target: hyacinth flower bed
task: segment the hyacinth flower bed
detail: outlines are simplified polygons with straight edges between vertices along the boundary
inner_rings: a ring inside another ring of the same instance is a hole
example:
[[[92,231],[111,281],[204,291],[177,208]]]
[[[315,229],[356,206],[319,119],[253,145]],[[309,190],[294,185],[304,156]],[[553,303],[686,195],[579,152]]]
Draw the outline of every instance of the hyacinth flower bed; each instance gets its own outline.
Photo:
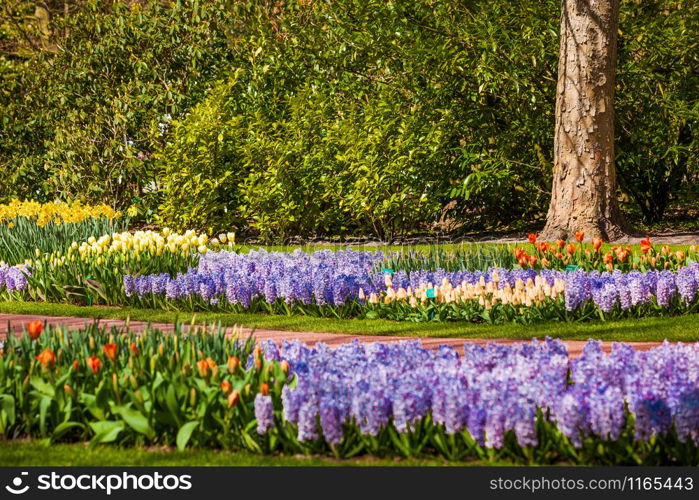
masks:
[[[589,342],[580,358],[570,360],[563,343],[551,340],[515,346],[466,346],[463,354],[445,346],[437,350],[423,349],[417,341],[394,344],[346,344],[334,350],[321,345],[311,348],[298,342],[263,343],[256,348],[250,339],[224,335],[219,328],[185,334],[179,325],[173,335],[151,330],[141,334],[91,327],[82,332],[70,332],[63,328],[44,331],[42,323],[31,323],[21,338],[9,338],[0,352],[0,431],[8,440],[30,436],[56,442],[90,441],[92,445],[111,443],[122,445],[170,445],[245,450],[257,453],[324,454],[347,458],[361,455],[414,457],[439,456],[451,460],[511,461],[516,463],[699,464],[699,349],[696,345],[666,344],[647,352],[638,352],[626,345],[615,345],[610,356],[603,353],[598,342]]]
[[[223,252],[208,253],[200,258],[198,267],[174,276],[164,273],[142,276],[124,276],[124,291],[132,304],[142,307],[195,310],[265,311],[284,314],[298,313],[325,316],[383,318],[418,321],[458,319],[487,322],[554,320],[609,319],[695,312],[699,307],[699,263],[692,262],[674,272],[657,270],[621,272],[535,270],[531,269],[490,269],[486,271],[396,271],[376,268],[385,260],[382,252],[320,251],[309,254],[299,251],[289,254],[260,250],[247,253]]]

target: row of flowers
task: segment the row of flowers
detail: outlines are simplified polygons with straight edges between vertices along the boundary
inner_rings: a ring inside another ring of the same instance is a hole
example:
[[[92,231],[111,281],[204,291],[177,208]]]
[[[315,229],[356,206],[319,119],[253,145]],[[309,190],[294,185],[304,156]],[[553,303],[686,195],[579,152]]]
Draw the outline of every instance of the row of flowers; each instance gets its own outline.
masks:
[[[121,217],[121,213],[106,205],[85,205],[79,202],[67,203],[56,202],[42,203],[31,201],[22,201],[15,199],[7,204],[0,204],[0,223],[5,223],[14,226],[13,219],[22,218],[30,219],[40,226],[51,223],[60,224],[76,224],[88,219],[97,219],[101,218],[114,219]]]
[[[558,240],[554,242],[538,241],[538,236],[535,232],[528,235],[528,240],[532,247],[517,247],[512,251],[516,262],[521,268],[544,269],[566,269],[582,267],[587,270],[611,271],[618,270],[677,270],[691,262],[699,260],[699,254],[695,245],[689,246],[686,251],[678,249],[673,250],[669,245],[662,245],[658,250],[647,236],[639,242],[637,253],[631,245],[607,245],[606,249],[601,239],[595,237],[586,243],[584,232],[577,232],[574,236],[575,241]]]
[[[390,344],[353,342],[332,350],[320,343],[313,348],[298,342],[257,344],[217,329],[185,333],[180,325],[172,335],[155,330],[139,335],[129,331],[105,330],[94,325],[82,332],[70,332],[64,328],[43,330],[42,323],[33,323],[21,338],[10,338],[0,350],[0,432],[8,438],[39,437],[55,441],[89,440],[93,443],[149,444],[242,449],[259,453],[323,453],[344,457],[366,454],[382,456],[440,456],[450,459],[512,460],[527,463],[699,464],[699,346],[669,343],[644,353],[625,345],[614,345],[611,354],[604,354],[599,343],[589,341],[581,357],[570,360],[564,344],[554,340],[507,346],[493,344],[483,347],[466,344],[462,352],[445,346],[430,351],[415,341]]]
[[[512,319],[512,315],[527,316],[533,310],[551,309],[551,314],[588,313],[591,307],[602,313],[622,314],[626,312],[669,313],[691,310],[696,307],[699,291],[699,263],[692,262],[674,272],[662,271],[599,272],[520,269],[491,269],[487,271],[396,271],[376,268],[385,259],[382,253],[346,251],[320,251],[309,254],[299,251],[289,254],[259,250],[243,254],[225,251],[202,255],[197,268],[174,276],[164,273],[142,276],[125,275],[124,292],[139,304],[163,307],[267,309],[282,311],[304,306],[333,307],[349,314],[373,313],[397,319],[427,309],[448,311],[451,316],[472,319],[485,316],[492,320],[500,318]]]

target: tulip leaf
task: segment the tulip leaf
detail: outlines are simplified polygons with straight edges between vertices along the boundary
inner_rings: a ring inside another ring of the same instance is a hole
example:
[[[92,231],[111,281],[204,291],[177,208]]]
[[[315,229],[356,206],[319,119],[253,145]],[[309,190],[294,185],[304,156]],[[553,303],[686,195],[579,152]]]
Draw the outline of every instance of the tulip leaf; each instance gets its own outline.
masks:
[[[6,415],[7,421],[12,426],[15,422],[15,399],[12,395],[6,394],[0,394],[0,410]]]
[[[135,431],[146,436],[150,439],[154,439],[155,433],[151,426],[149,425],[148,420],[144,415],[130,407],[120,406],[113,406],[113,411],[122,417],[127,424]]]
[[[34,376],[31,380],[31,385],[40,393],[45,396],[53,398],[55,395],[55,390],[53,386],[38,376]]]
[[[70,430],[76,428],[84,429],[85,428],[84,424],[77,422],[70,421],[66,422],[63,422],[56,427],[53,432],[49,441],[53,442],[58,440],[65,434]]]
[[[89,423],[90,428],[95,432],[95,435],[90,442],[90,447],[93,447],[98,444],[114,442],[120,433],[125,427],[124,422],[120,421],[102,421],[100,422],[95,422]]]
[[[194,430],[197,426],[199,422],[197,421],[190,421],[181,426],[179,430],[176,438],[177,448],[180,450],[184,450],[188,443]]]

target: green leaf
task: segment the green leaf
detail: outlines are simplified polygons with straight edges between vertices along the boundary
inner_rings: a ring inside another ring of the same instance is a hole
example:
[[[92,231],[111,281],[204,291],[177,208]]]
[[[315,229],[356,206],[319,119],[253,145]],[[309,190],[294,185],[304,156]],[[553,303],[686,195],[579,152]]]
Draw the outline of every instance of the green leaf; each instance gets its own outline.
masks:
[[[137,432],[146,436],[151,440],[155,438],[155,433],[151,426],[149,425],[148,420],[144,415],[130,407],[118,406],[113,406],[113,411],[117,414],[121,416],[128,425],[130,427]]]
[[[176,438],[177,448],[180,450],[184,450],[188,443],[194,430],[200,422],[197,421],[191,421],[184,424],[179,430]]]

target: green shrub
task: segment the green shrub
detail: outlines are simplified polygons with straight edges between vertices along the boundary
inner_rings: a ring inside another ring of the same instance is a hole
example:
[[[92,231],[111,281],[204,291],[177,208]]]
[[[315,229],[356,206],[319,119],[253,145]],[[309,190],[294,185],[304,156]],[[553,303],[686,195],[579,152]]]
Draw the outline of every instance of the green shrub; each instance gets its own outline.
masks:
[[[227,64],[230,53],[222,24],[228,19],[225,2],[218,0],[180,0],[173,2],[150,1],[141,3],[103,2],[92,0],[73,7],[76,11],[67,17],[54,16],[51,23],[54,40],[60,49],[40,50],[25,46],[20,59],[0,58],[0,64],[10,65],[7,78],[2,77],[4,93],[0,93],[0,138],[0,201],[14,197],[41,200],[57,199],[107,202],[122,209],[154,188],[155,174],[150,155],[167,130],[170,116],[177,117],[201,98],[212,80]]]

